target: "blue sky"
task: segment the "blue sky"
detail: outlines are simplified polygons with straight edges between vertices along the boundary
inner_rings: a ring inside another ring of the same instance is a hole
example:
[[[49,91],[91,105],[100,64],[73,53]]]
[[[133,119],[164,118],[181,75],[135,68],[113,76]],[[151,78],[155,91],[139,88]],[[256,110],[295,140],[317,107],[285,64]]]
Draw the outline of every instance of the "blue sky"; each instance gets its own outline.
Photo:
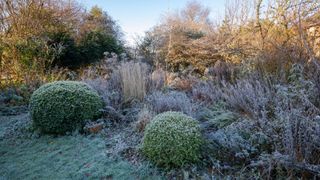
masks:
[[[97,4],[100,7],[116,20],[121,27],[125,35],[125,39],[131,44],[133,43],[134,39],[137,35],[142,36],[144,32],[148,30],[159,22],[161,18],[168,10],[172,11],[183,8],[189,0],[77,0],[88,9]],[[211,15],[214,19],[214,17],[219,17],[224,11],[225,0],[197,0],[211,9]]]

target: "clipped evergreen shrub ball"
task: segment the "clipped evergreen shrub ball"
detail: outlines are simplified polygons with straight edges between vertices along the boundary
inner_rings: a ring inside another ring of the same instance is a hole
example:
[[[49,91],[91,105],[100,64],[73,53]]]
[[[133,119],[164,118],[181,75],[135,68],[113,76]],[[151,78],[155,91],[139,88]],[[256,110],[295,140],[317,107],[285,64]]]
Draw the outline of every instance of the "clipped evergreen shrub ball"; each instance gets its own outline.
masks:
[[[99,110],[103,107],[103,103],[97,92],[92,89],[86,84],[81,82],[71,81],[57,81],[55,82],[46,84],[42,86],[33,93],[30,100],[30,112],[34,127],[38,129],[43,133],[54,134],[63,134],[66,132],[75,130],[76,128],[80,128],[84,125],[84,121],[89,119],[93,119],[99,116],[100,114]]]
[[[195,162],[199,160],[200,156],[200,149],[203,141],[201,137],[200,128],[198,122],[192,118],[180,112],[175,112],[170,111],[159,114],[147,125],[145,132],[142,146],[142,150],[146,157],[152,161],[159,166],[166,167],[164,168],[180,167],[186,164]]]

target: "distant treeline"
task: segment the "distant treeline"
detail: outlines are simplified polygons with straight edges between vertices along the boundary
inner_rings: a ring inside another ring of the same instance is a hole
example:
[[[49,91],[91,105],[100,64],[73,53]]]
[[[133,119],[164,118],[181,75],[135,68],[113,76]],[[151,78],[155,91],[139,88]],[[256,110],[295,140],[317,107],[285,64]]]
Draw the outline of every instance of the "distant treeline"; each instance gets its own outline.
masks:
[[[0,79],[14,79],[18,81],[25,76],[33,72],[37,74],[43,74],[50,73],[51,69],[56,68],[63,68],[74,69],[83,65],[87,65],[100,59],[104,56],[104,52],[112,52],[118,54],[124,52],[121,29],[117,24],[108,14],[98,7],[94,7],[88,12],[74,0],[4,0],[0,2],[0,52]]]
[[[219,19],[212,19],[209,8],[202,5],[196,1],[192,1],[187,4],[184,9],[167,14],[158,24],[148,31],[138,44],[139,51],[150,63],[159,65],[169,70],[177,72],[181,72],[185,70],[203,75],[208,68],[216,66],[224,68],[225,64],[234,65],[239,65],[243,71],[258,69],[281,76],[288,71],[292,64],[297,63],[305,63],[316,62],[316,59],[320,57],[320,2],[316,1],[304,0],[300,1],[296,0],[254,0],[250,1],[242,0],[231,0],[226,2],[225,11],[224,15]]]

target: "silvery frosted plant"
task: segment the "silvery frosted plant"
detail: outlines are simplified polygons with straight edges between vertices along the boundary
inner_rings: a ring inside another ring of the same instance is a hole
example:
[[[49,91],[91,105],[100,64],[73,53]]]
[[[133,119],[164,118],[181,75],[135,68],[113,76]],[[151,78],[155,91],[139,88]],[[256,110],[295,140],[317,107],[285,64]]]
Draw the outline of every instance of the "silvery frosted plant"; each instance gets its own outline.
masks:
[[[166,93],[158,91],[156,91],[147,97],[147,103],[151,106],[152,110],[158,114],[163,112],[170,111],[179,111],[189,115],[193,115],[192,114],[194,107],[194,106],[191,101],[185,93],[176,91],[171,91]]]
[[[243,80],[239,80],[234,84],[224,84],[223,90],[223,98],[231,108],[240,112],[252,118],[257,119],[264,118],[265,120],[267,115],[272,109],[272,100],[274,97],[274,89],[269,86],[265,83],[257,80],[247,79]]]
[[[213,132],[207,133],[206,136],[210,151],[209,152],[213,158],[225,162],[229,164],[240,164],[247,163],[258,154],[264,152],[269,151],[270,147],[270,139],[262,132],[256,130],[255,123],[249,120],[241,120],[230,125],[226,127]]]
[[[113,72],[110,78],[106,80],[107,79],[100,78],[92,79],[88,79],[82,80],[85,82],[91,86],[91,87],[97,91],[104,101],[106,106],[109,106],[114,108],[117,109],[121,108],[121,106],[123,99],[121,91],[120,77],[116,70],[115,72]]]
[[[289,84],[285,85],[276,85],[275,87],[276,91],[275,96],[272,100],[274,105],[274,117],[269,119],[269,123],[264,123],[265,129],[267,129],[269,136],[271,136],[274,142],[275,148],[280,152],[288,156],[293,160],[299,162],[304,161],[310,163],[320,163],[319,157],[320,155],[320,123],[319,118],[320,110],[314,103],[317,95],[314,84],[312,82],[305,79],[303,73],[303,67],[300,65],[294,64],[291,69],[288,79],[289,79]]]
[[[193,100],[198,102],[206,106],[211,105],[213,105],[219,101],[221,101],[223,96],[222,89],[221,87],[213,82],[207,81],[202,81],[198,82],[193,86],[191,96]]]

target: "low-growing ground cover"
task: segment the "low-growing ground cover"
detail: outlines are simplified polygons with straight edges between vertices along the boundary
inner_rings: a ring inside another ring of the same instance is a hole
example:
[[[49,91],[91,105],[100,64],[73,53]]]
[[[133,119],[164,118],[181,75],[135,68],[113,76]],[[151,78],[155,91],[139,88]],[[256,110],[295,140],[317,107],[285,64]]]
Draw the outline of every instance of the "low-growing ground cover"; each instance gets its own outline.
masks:
[[[160,175],[154,175],[155,171],[147,166],[149,164],[134,164],[120,156],[115,156],[117,145],[119,150],[119,135],[111,134],[88,135],[88,136],[76,134],[72,135],[54,137],[52,136],[39,136],[30,132],[30,122],[28,113],[23,113],[15,116],[0,116],[0,179],[161,179]]]

